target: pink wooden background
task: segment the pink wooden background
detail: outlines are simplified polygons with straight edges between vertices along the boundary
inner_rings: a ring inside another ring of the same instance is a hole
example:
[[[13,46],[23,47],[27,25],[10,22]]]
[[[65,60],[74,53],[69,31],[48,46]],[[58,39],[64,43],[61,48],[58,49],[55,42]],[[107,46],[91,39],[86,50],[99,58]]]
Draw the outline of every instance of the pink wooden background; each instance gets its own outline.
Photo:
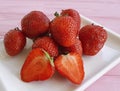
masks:
[[[79,11],[79,13],[101,24],[108,28],[114,30],[112,31],[119,33],[120,35],[120,0],[0,0],[0,38],[3,38],[3,36],[8,30],[13,28],[17,26],[20,27],[20,21],[23,16],[27,13],[32,10],[40,10],[46,13],[51,20],[53,17],[53,13],[56,11],[60,11],[61,9],[72,8],[73,8]],[[120,64],[117,65],[117,66],[103,76],[93,84],[84,91],[120,91]]]

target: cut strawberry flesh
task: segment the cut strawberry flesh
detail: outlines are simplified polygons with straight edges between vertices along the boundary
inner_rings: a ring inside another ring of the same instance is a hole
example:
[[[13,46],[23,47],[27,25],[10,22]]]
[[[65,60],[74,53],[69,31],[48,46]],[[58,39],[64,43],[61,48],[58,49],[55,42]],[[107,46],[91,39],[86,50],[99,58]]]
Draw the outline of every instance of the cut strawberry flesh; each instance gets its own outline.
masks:
[[[63,55],[60,56],[56,59],[55,64],[56,68],[60,74],[64,76],[74,83],[79,84],[81,83],[84,77],[84,73],[83,64],[81,57],[80,58],[79,54],[75,53],[69,53],[71,54]]]

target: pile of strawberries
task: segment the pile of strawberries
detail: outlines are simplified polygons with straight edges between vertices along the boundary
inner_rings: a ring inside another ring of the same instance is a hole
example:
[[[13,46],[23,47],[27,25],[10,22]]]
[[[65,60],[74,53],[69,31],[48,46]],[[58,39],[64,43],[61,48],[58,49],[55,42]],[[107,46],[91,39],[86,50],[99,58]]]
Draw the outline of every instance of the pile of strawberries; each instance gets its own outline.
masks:
[[[49,19],[43,12],[39,11],[33,11],[29,13],[25,16],[23,18],[21,21],[21,31],[17,28],[11,30],[6,33],[4,37],[4,43],[5,49],[8,54],[8,55],[13,56],[18,55],[24,48],[26,44],[26,37],[33,40],[33,45],[31,45],[32,49],[26,58],[26,59],[22,67],[20,74],[23,81],[28,82],[40,80],[46,80],[53,76],[56,70],[64,77],[76,84],[80,84],[83,80],[85,75],[83,62],[82,57],[82,55],[87,55],[91,56],[95,55],[100,51],[104,44],[107,38],[107,32],[100,26],[92,24],[91,25],[87,25],[81,28],[80,26],[81,24],[81,19],[79,14],[76,10],[72,9],[65,9],[67,10],[62,10],[62,11],[59,15],[56,11],[55,16],[55,17],[51,22]]]

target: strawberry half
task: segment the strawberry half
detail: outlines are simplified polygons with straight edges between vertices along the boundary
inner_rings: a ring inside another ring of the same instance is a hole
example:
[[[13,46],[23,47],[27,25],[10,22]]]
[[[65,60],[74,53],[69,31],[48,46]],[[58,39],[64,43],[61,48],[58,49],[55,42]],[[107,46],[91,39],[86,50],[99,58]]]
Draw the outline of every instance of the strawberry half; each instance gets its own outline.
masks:
[[[61,55],[57,58],[56,58],[55,62],[55,66],[59,73],[63,76],[70,80],[72,82],[76,84],[80,84],[83,80],[84,76],[84,71],[83,62],[81,57],[78,53],[72,52],[66,55]]]
[[[53,60],[49,55],[47,52],[42,49],[38,48],[34,49],[29,53],[29,54],[25,61],[21,70],[21,79],[26,82],[28,82],[40,80],[46,80],[53,76],[55,70],[54,69],[54,65]]]

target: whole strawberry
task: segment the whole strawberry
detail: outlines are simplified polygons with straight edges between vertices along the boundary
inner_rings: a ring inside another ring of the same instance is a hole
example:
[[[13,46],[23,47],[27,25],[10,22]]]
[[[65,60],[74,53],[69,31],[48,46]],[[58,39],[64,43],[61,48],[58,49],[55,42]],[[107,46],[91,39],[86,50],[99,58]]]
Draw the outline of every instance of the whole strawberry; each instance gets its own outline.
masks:
[[[62,46],[67,47],[68,47],[74,44],[76,39],[77,33],[78,32],[77,25],[75,21],[72,17],[68,16],[59,16],[57,17],[52,21],[50,25],[50,29],[52,36],[57,43]]]
[[[82,56],[81,57],[78,53],[74,52],[70,52],[69,54],[65,55],[61,55],[58,57],[56,59],[54,63],[55,63],[55,66],[57,70],[61,75],[65,77],[72,82],[76,84],[81,84],[84,78],[84,73],[85,75],[84,70]]]
[[[46,80],[53,76],[53,75],[55,71],[53,60],[45,50],[38,48],[36,48],[32,50],[28,55],[23,65],[20,73],[21,77],[22,80],[26,82],[37,81],[39,80],[43,81],[41,80]]]
[[[4,46],[6,51],[8,55],[13,56],[14,56],[20,53],[23,49],[26,43],[26,38],[24,34],[17,28],[16,28],[14,29],[13,29],[7,32],[4,37]]]
[[[71,52],[77,52],[81,57],[82,55],[82,44],[80,40],[78,39],[80,38],[76,38],[76,41],[74,45],[73,43],[73,45],[69,47],[65,47],[61,48],[63,53],[66,53],[64,54]]]
[[[34,42],[32,46],[33,50],[35,48],[42,48],[46,51],[48,52],[51,57],[57,57],[59,53],[58,51],[58,47],[56,43],[55,43],[53,39],[47,36],[42,37],[38,38],[34,41]]]
[[[43,34],[47,32],[49,30],[49,26],[50,20],[48,18],[43,12],[39,11],[32,11],[25,16],[23,18],[21,21],[21,24],[22,30],[25,34],[27,37],[32,39],[38,37],[38,36]]]
[[[90,25],[87,25],[82,28],[79,33],[79,37],[82,43],[83,49],[83,53],[86,55],[92,55],[90,56],[95,55],[102,49],[102,46],[103,48],[105,41],[106,43],[107,35],[106,29],[105,31],[103,28],[103,27],[96,25],[92,25],[94,24]]]
[[[62,10],[61,15],[64,15],[62,16],[66,15],[70,16],[76,21],[78,28],[79,31],[81,23],[81,19],[79,13],[79,12],[73,9],[64,9],[66,10]]]

